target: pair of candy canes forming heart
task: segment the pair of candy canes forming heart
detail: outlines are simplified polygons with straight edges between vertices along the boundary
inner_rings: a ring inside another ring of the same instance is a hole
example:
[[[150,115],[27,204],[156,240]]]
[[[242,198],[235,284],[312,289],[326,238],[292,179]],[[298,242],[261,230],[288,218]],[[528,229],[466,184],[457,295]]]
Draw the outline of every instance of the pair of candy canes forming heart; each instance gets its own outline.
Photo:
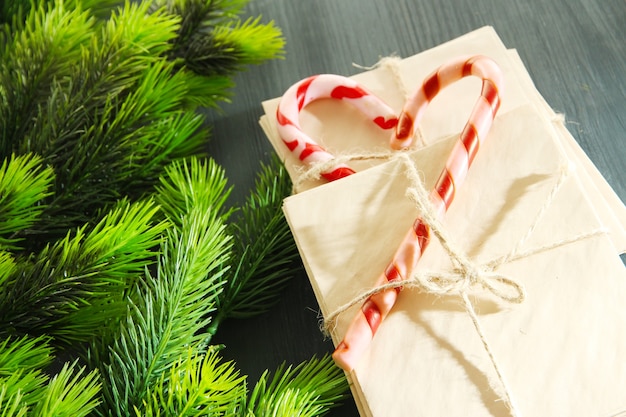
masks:
[[[341,99],[355,106],[382,129],[395,129],[390,145],[394,149],[404,149],[411,145],[415,126],[420,120],[430,101],[446,86],[467,76],[476,76],[482,79],[481,93],[459,138],[448,157],[444,168],[429,198],[437,214],[441,218],[450,206],[456,191],[464,180],[481,143],[485,140],[499,107],[502,88],[502,75],[496,63],[484,56],[461,57],[443,65],[426,78],[422,85],[405,104],[399,118],[385,103],[350,79],[335,75],[325,74],[309,77],[297,83],[287,90],[280,102],[277,112],[278,131],[286,146],[305,164],[325,163],[331,161],[334,157],[303,132],[299,124],[299,114],[305,106],[315,100],[326,98]],[[373,295],[366,300],[349,327],[342,342],[338,345],[333,355],[335,362],[346,371],[351,370],[372,339],[378,327],[391,310],[401,289],[399,287],[382,291]],[[380,286],[392,281],[408,279],[430,241],[430,227],[418,217],[398,248],[388,266],[374,285]],[[327,180],[333,181],[355,173],[350,167],[344,164],[338,164],[320,174]]]

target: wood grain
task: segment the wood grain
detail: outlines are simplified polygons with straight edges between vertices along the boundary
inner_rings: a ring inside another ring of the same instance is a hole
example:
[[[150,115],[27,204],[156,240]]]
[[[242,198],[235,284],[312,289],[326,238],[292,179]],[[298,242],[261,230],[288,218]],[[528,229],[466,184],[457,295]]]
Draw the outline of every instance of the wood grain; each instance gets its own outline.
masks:
[[[225,106],[221,114],[208,114],[214,132],[207,149],[224,168],[235,187],[234,199],[241,200],[253,183],[260,161],[266,160],[272,151],[258,124],[263,100],[280,96],[291,84],[307,76],[323,72],[351,75],[360,71],[353,63],[367,66],[376,63],[380,57],[394,54],[403,57],[415,54],[485,25],[492,25],[508,47],[517,49],[539,90],[554,109],[565,114],[568,128],[622,200],[626,202],[626,81],[626,2],[621,0],[477,0],[464,2],[457,0],[426,1],[422,0],[252,0],[246,12],[252,15],[263,15],[265,21],[274,20],[283,31],[287,41],[286,58],[254,67],[237,77],[233,103]],[[226,345],[225,356],[235,360],[242,371],[250,376],[251,385],[266,368],[272,369],[282,362],[295,363],[332,351],[332,344],[323,338],[318,328],[317,303],[303,272],[289,284],[280,303],[269,313],[255,319],[226,322],[215,340]],[[349,399],[343,406],[332,411],[329,416],[358,416],[354,403]]]

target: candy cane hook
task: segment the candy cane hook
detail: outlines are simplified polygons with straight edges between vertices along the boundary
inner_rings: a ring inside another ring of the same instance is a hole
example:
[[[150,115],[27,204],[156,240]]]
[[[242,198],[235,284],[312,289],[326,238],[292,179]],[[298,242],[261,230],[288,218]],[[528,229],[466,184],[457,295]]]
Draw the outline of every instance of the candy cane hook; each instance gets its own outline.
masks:
[[[447,160],[444,169],[429,197],[439,218],[444,215],[451,203],[457,190],[463,182],[481,143],[485,140],[499,107],[503,81],[501,71],[495,62],[485,56],[476,56],[468,58],[460,58],[444,65],[427,77],[423,84],[405,104],[390,144],[395,149],[405,148],[411,144],[415,125],[420,121],[424,111],[430,102],[444,87],[467,76],[478,76],[483,80],[481,93],[460,136]],[[380,292],[367,299],[351,323],[342,341],[333,354],[334,361],[347,372],[354,368],[359,358],[369,345],[378,327],[389,313],[397,298],[400,288]],[[409,279],[416,265],[430,241],[430,228],[421,218],[417,218],[412,227],[407,233],[386,269],[379,277],[375,286],[380,286],[392,281]]]
[[[279,134],[286,146],[305,164],[322,163],[332,160],[334,156],[328,152],[305,133],[301,129],[299,121],[300,113],[305,106],[318,99],[327,98],[339,99],[348,102],[357,108],[382,129],[393,129],[396,125],[398,120],[393,110],[380,99],[357,84],[354,80],[337,75],[327,74],[321,74],[304,79],[290,87],[283,96],[278,106],[276,115]],[[347,164],[338,164],[333,167],[321,173],[322,177],[329,181],[340,179],[355,172]]]

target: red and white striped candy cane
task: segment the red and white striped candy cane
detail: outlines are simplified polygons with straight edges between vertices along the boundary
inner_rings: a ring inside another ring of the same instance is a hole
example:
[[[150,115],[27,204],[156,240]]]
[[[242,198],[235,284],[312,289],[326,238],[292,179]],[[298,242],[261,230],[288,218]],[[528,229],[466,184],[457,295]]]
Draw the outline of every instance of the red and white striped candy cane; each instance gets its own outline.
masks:
[[[503,81],[500,70],[495,62],[484,56],[460,58],[444,65],[428,76],[416,93],[405,104],[392,140],[392,147],[397,149],[409,146],[412,139],[414,126],[418,123],[429,102],[445,87],[453,82],[470,75],[479,77],[483,80],[481,94],[473,109],[468,121],[459,137],[431,194],[430,198],[438,217],[442,217],[452,202],[456,191],[462,184],[481,143],[485,140],[499,107]],[[337,347],[333,355],[335,362],[346,371],[353,369],[362,353],[366,350],[380,324],[389,313],[394,304],[401,289],[397,288],[380,292],[367,299],[348,328],[343,340]],[[381,275],[375,285],[379,286],[392,281],[408,279],[430,241],[430,228],[421,218],[417,218],[412,227],[407,233],[389,265]]]
[[[331,98],[338,99],[348,102],[357,108],[382,129],[391,129],[395,127],[398,120],[393,110],[380,99],[360,86],[353,80],[349,78],[331,74],[321,74],[304,79],[290,87],[281,98],[276,114],[279,135],[287,147],[305,164],[322,163],[332,160],[334,156],[328,152],[300,129],[299,116],[303,108],[313,101],[324,98]],[[355,173],[347,164],[338,164],[320,174],[329,182]]]

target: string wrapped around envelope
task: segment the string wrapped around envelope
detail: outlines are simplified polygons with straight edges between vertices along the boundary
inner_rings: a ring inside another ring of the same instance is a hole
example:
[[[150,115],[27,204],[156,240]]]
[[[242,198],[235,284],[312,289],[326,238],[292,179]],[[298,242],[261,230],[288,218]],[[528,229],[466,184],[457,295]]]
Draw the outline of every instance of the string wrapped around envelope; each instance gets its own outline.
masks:
[[[476,287],[482,287],[502,301],[518,304],[523,302],[526,296],[523,286],[514,279],[497,272],[498,267],[511,262],[562,246],[606,233],[603,228],[526,250],[521,249],[532,234],[568,176],[570,170],[566,166],[560,171],[557,179],[547,198],[528,229],[508,253],[492,260],[478,264],[457,248],[437,217],[414,163],[406,153],[399,153],[393,158],[401,160],[405,167],[410,186],[407,190],[407,197],[416,205],[424,222],[428,224],[432,233],[438,240],[450,258],[454,267],[449,271],[421,271],[414,273],[410,279],[390,282],[375,287],[368,291],[364,292],[331,313],[324,319],[323,330],[328,334],[335,324],[336,319],[355,305],[360,305],[372,296],[391,289],[411,288],[437,295],[459,295],[497,375],[501,390],[492,387],[496,392],[501,391],[501,395],[508,406],[512,416],[516,417],[520,415],[515,405],[505,379],[482,328],[478,316],[468,295]]]

